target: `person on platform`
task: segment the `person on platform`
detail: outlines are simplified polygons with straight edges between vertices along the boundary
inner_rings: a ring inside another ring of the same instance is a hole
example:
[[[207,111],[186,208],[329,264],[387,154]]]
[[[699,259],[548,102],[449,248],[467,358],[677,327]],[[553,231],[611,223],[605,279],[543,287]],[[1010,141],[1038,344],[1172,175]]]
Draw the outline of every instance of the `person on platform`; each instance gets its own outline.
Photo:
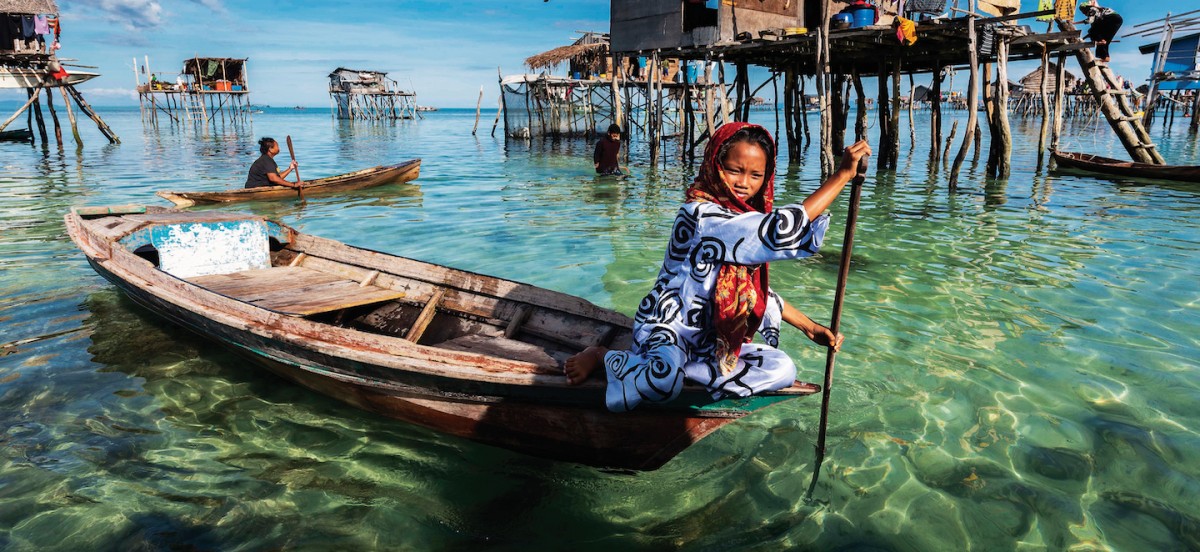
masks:
[[[274,158],[280,151],[278,143],[274,138],[264,137],[258,143],[260,148],[261,156],[251,165],[245,185],[246,188],[252,188],[268,186],[284,186],[296,188],[301,188],[305,182],[290,182],[285,179],[290,173],[298,168],[296,161],[292,160],[288,168],[280,173]]]
[[[839,169],[803,202],[774,207],[775,142],[763,127],[738,121],[721,126],[707,146],[700,173],[685,193],[685,203],[678,210],[661,270],[651,292],[641,301],[634,320],[633,346],[625,351],[591,346],[563,363],[568,385],[580,385],[601,366],[607,378],[606,407],[613,412],[628,411],[645,401],[668,401],[680,395],[685,379],[704,385],[714,398],[745,396],[789,387],[796,381],[796,365],[778,346],[781,321],[800,329],[814,343],[839,349],[844,338],[800,312],[769,287],[767,263],[814,255],[821,245],[830,220],[823,213],[855,174],[860,160],[872,151],[863,140],[845,149]],[[755,332],[762,336],[761,343],[752,342]]]
[[[1112,9],[1099,6],[1096,0],[1086,0],[1079,5],[1079,9],[1086,17],[1083,21],[1076,22],[1090,25],[1087,33],[1084,38],[1094,41],[1096,45],[1095,54],[1097,60],[1106,63],[1110,61],[1109,45],[1124,22],[1122,17]]]

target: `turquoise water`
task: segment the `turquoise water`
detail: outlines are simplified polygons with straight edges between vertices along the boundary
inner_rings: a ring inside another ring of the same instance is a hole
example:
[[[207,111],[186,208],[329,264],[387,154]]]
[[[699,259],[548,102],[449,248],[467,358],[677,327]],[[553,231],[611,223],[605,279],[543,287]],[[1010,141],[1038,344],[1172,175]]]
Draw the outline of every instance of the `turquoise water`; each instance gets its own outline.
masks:
[[[1142,180],[1110,180],[1048,172],[1036,162],[1037,121],[1017,121],[1012,178],[993,182],[969,156],[958,193],[948,193],[944,175],[929,170],[923,127],[913,148],[903,126],[899,171],[871,175],[864,193],[843,321],[847,342],[838,358],[826,458],[812,500],[804,499],[814,466],[820,397],[795,400],[721,429],[653,473],[616,473],[526,457],[370,415],[287,383],[136,307],[93,272],[66,237],[61,216],[74,204],[167,203],[152,194],[161,189],[219,189],[242,182],[260,136],[292,134],[304,179],[417,157],[424,158],[420,180],[344,196],[243,205],[308,232],[362,246],[554,288],[631,314],[656,273],[689,168],[647,166],[638,144],[628,180],[596,179],[585,140],[508,142],[489,136],[493,114],[485,113],[473,137],[474,111],[439,111],[424,120],[377,124],[335,122],[322,110],[271,110],[249,124],[209,131],[143,128],[136,109],[101,112],[124,142],[113,147],[88,126],[82,151],[35,146],[0,144],[0,550],[132,549],[550,549],[1177,550],[1200,549],[1200,337],[1200,218],[1200,188]],[[821,256],[773,267],[773,288],[817,320],[829,320],[845,211],[842,201]],[[1070,121],[1064,148],[1124,157],[1105,125]],[[777,202],[802,198],[817,185],[815,146],[800,164],[781,167]],[[1198,142],[1179,124],[1152,132],[1169,160],[1200,165]],[[801,379],[820,382],[825,353],[794,331],[781,342],[801,366]],[[772,112],[753,113],[773,130]]]

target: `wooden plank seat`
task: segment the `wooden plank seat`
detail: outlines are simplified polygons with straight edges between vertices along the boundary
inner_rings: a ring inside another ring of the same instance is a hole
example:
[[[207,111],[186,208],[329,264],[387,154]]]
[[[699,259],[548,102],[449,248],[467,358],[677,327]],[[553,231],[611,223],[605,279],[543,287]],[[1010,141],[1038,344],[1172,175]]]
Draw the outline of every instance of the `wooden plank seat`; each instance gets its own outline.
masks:
[[[405,296],[404,292],[371,285],[362,286],[360,282],[298,266],[257,269],[228,274],[217,274],[188,278],[189,282],[214,292],[264,308],[293,316],[300,317],[401,298]]]

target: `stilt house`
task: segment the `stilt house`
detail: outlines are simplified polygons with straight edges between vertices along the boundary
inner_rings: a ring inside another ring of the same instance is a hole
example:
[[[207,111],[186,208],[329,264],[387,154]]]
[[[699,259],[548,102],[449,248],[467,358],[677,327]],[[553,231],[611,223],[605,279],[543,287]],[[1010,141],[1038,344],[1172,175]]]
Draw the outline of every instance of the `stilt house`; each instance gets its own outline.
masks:
[[[400,90],[397,82],[387,77],[387,72],[364,70],[356,70],[339,67],[329,74],[329,91],[335,116],[340,119],[413,119],[418,117],[415,92]]]

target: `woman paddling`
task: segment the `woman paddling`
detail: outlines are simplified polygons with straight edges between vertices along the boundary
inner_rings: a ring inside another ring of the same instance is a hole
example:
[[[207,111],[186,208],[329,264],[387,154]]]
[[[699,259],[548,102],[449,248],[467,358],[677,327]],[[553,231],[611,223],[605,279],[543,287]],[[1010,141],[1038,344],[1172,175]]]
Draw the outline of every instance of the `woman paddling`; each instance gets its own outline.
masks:
[[[635,318],[633,349],[619,352],[593,346],[567,360],[564,367],[569,384],[578,385],[602,365],[607,377],[606,405],[612,411],[628,411],[644,401],[668,401],[679,395],[685,378],[704,385],[716,398],[747,395],[789,387],[796,379],[796,365],[777,346],[781,320],[797,328],[817,344],[839,348],[844,337],[815,322],[775,294],[768,285],[768,262],[810,256],[818,251],[829,221],[823,213],[854,175],[860,159],[872,152],[864,140],[846,148],[839,169],[803,203],[774,208],[775,142],[763,127],[742,122],[721,126],[707,146],[700,174],[686,193],[686,201],[677,213],[664,263],[652,291],[642,300]],[[756,329],[765,343],[750,342]]]

